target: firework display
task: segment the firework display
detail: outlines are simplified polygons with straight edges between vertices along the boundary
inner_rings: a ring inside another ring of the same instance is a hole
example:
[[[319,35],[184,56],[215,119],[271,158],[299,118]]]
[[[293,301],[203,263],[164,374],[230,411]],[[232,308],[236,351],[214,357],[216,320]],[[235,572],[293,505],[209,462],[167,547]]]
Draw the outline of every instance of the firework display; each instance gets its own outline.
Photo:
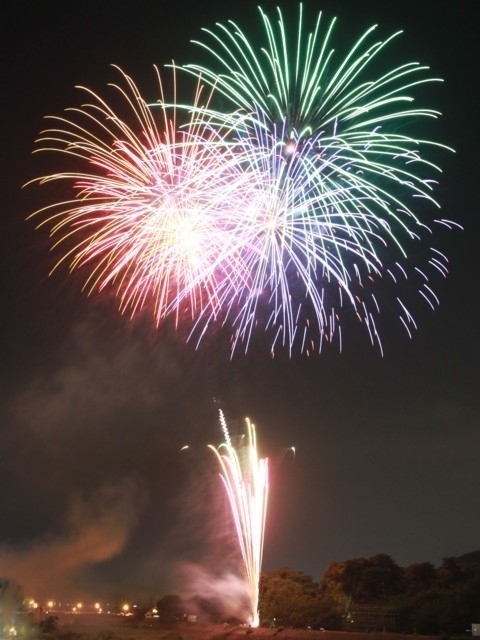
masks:
[[[365,31],[342,56],[332,48],[335,20],[326,20],[321,12],[309,31],[301,4],[296,23],[286,19],[279,8],[274,19],[259,9],[265,36],[253,42],[234,21],[205,30],[205,41],[196,41],[211,59],[211,66],[190,63],[181,67],[183,78],[196,82],[191,104],[177,103],[176,88],[168,99],[158,73],[159,97],[155,103],[144,99],[131,79],[122,73],[123,85],[114,87],[124,104],[117,110],[88,89],[91,102],[55,120],[57,126],[41,134],[38,150],[54,151],[72,162],[72,169],[41,177],[36,182],[66,181],[73,188],[73,198],[47,206],[31,215],[50,230],[59,264],[84,271],[86,292],[114,290],[121,311],[133,316],[144,309],[152,311],[157,325],[171,315],[197,345],[207,331],[226,326],[231,328],[231,351],[247,350],[254,332],[267,332],[272,353],[279,348],[310,354],[337,338],[342,349],[342,325],[354,318],[364,324],[372,343],[384,351],[377,323],[381,309],[398,316],[410,336],[416,325],[411,306],[418,297],[434,309],[439,304],[431,280],[448,272],[446,255],[427,244],[435,224],[451,229],[456,223],[432,217],[430,210],[438,210],[433,188],[440,170],[434,158],[445,146],[418,135],[419,125],[440,115],[436,111],[416,104],[415,91],[440,80],[429,76],[427,67],[411,61],[391,68],[387,54],[400,31],[383,40],[373,40],[375,26]],[[426,246],[424,263],[412,259],[412,245],[420,240]],[[174,84],[180,71],[173,65]]]
[[[237,193],[245,193],[246,175],[238,170],[238,159],[219,131],[209,126],[206,107],[201,106],[202,88],[197,85],[193,104],[187,107],[176,103],[175,96],[167,103],[160,73],[156,68],[160,99],[154,107],[147,105],[132,79],[117,67],[122,83],[112,85],[118,104],[114,109],[102,96],[82,87],[90,100],[80,108],[67,110],[70,117],[51,117],[56,126],[43,131],[38,141],[39,150],[61,152],[63,161],[83,169],[66,170],[36,179],[39,183],[65,182],[73,188],[74,196],[71,200],[56,202],[32,214],[43,219],[39,226],[47,226],[61,256],[54,268],[66,263],[70,270],[82,270],[86,275],[84,287],[89,294],[113,287],[122,313],[138,314],[145,306],[152,310],[157,324],[167,316],[174,315],[177,324],[187,315],[194,319],[200,311],[215,315],[223,287],[244,274],[233,268],[226,255],[232,236],[230,226],[236,212]],[[174,68],[171,79],[176,90],[176,72]],[[177,121],[183,117],[183,128]]]
[[[402,32],[395,33],[383,41],[372,40],[376,27],[368,28],[343,56],[333,50],[333,35],[336,19],[327,20],[320,12],[311,31],[306,31],[303,7],[300,3],[296,30],[278,8],[274,20],[260,8],[265,39],[252,41],[234,21],[204,30],[206,40],[196,41],[211,57],[212,66],[187,65],[187,69],[215,87],[239,119],[236,131],[267,177],[260,204],[246,223],[249,270],[254,284],[234,320],[239,329],[236,336],[248,341],[251,329],[259,323],[258,307],[267,308],[265,327],[271,326],[276,339],[291,349],[296,343],[301,350],[321,349],[322,339],[331,340],[340,327],[342,307],[349,307],[368,329],[372,343],[382,347],[376,321],[380,308],[375,284],[382,278],[389,278],[398,314],[410,336],[416,321],[395,286],[415,272],[413,287],[433,309],[439,302],[429,283],[432,271],[447,274],[447,257],[431,248],[424,268],[409,263],[410,243],[432,235],[424,216],[430,205],[439,207],[432,194],[438,167],[432,161],[432,151],[445,146],[408,133],[420,121],[439,116],[438,112],[414,104],[413,92],[422,85],[440,81],[427,75],[428,68],[412,61],[393,68],[383,62],[388,47]],[[451,228],[455,223],[441,219],[430,221]]]
[[[250,596],[251,612],[250,624],[255,627],[259,625],[258,603],[259,597],[259,582],[262,560],[265,524],[268,496],[268,458],[259,458],[257,446],[255,427],[247,417],[246,421],[247,431],[246,437],[242,437],[238,446],[233,445],[223,412],[219,411],[219,418],[225,440],[218,448],[210,445],[218,460],[221,470],[220,474],[227,494],[242,556],[246,580]]]

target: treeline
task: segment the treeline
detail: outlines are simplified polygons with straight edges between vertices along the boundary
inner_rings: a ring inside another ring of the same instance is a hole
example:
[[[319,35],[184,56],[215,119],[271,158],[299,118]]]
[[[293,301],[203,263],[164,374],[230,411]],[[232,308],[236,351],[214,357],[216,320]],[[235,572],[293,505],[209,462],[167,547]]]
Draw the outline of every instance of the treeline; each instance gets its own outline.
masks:
[[[310,576],[285,568],[263,575],[260,584],[260,614],[264,622],[276,618],[283,626],[376,631],[389,631],[430,635],[449,634],[464,634],[471,630],[472,623],[480,622],[480,566],[459,564],[452,558],[446,558],[438,568],[428,562],[399,567],[388,554],[379,554],[369,558],[361,558],[340,562],[331,563],[319,583],[315,583]]]
[[[466,635],[474,623],[480,623],[480,567],[473,564],[465,565],[447,557],[438,568],[428,562],[399,567],[388,554],[378,554],[372,557],[331,563],[318,583],[311,576],[286,567],[262,574],[260,581],[259,610],[261,625],[282,628],[301,628],[361,631],[382,631],[428,635]],[[167,595],[157,603],[161,618],[176,617],[186,608],[178,596]],[[223,621],[214,603],[202,600],[199,614],[213,623]]]

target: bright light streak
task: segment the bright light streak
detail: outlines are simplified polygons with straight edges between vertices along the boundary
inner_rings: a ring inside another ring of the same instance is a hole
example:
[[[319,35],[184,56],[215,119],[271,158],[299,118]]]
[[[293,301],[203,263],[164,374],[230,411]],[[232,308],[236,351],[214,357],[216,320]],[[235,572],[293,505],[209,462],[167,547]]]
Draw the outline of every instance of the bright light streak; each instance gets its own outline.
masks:
[[[259,599],[259,582],[261,569],[268,496],[268,459],[258,457],[255,426],[246,418],[247,438],[241,438],[238,448],[233,445],[223,412],[219,410],[219,418],[225,440],[219,447],[209,446],[215,453],[221,468],[221,477],[227,494],[243,560],[243,565],[251,602],[251,618],[248,622],[255,627],[259,625],[258,603]]]

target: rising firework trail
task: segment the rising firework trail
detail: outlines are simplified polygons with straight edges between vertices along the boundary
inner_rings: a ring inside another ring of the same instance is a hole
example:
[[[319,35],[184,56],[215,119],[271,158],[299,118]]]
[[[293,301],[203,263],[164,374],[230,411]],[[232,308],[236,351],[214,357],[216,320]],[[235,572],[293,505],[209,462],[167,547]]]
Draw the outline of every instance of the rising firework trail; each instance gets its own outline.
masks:
[[[246,418],[247,435],[242,437],[238,446],[233,445],[223,412],[219,410],[219,419],[225,440],[219,447],[209,446],[214,451],[221,468],[220,475],[227,494],[232,516],[234,521],[250,598],[251,616],[249,623],[253,626],[259,626],[258,602],[259,598],[259,582],[261,569],[268,496],[268,458],[261,459],[258,455],[255,426]]]

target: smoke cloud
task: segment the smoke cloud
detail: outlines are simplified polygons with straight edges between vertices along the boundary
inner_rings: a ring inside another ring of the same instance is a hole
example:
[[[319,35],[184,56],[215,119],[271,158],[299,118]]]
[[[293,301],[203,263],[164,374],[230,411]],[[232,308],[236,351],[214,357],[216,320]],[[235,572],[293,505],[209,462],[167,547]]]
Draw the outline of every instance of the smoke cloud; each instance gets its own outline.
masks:
[[[0,565],[5,575],[15,579],[22,587],[26,595],[33,594],[37,599],[48,598],[57,593],[71,593],[76,581],[81,575],[86,566],[107,561],[122,553],[138,522],[138,515],[142,507],[141,489],[134,480],[126,478],[115,485],[105,485],[87,498],[78,495],[72,498],[66,519],[64,532],[60,535],[34,541],[20,549],[12,548],[5,545],[0,546]]]

